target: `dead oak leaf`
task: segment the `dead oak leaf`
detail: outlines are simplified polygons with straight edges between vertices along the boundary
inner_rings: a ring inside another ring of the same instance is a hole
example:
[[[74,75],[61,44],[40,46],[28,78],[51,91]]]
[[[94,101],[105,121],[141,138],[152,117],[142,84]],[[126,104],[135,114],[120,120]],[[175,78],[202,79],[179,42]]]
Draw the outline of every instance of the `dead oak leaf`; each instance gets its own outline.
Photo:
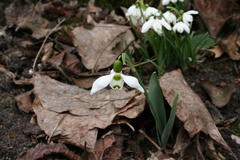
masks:
[[[200,98],[189,86],[185,80],[180,70],[174,70],[174,71],[166,73],[160,78],[160,83],[164,96],[170,105],[171,104],[172,104],[174,99],[178,93],[180,95],[179,98],[176,114],[179,119],[184,122],[184,128],[187,130],[191,137],[195,135],[201,131],[208,135],[217,142],[221,144],[226,148],[229,149],[229,147],[225,141],[222,137],[216,126],[214,121],[211,116],[206,107]]]
[[[137,107],[139,112],[137,115],[134,111],[133,115],[129,114],[129,113],[123,116],[129,116],[129,118],[134,118],[140,114],[144,109],[139,109],[139,105],[143,107],[145,106],[134,101],[140,96],[143,95],[134,90],[127,92],[123,90],[104,90],[90,97],[90,91],[79,88],[77,86],[67,85],[52,79],[46,76],[36,75],[34,83],[34,93],[37,97],[33,109],[37,117],[38,123],[40,127],[44,130],[47,135],[51,136],[55,136],[60,135],[63,140],[81,147],[87,142],[87,147],[93,149],[96,142],[97,134],[97,128],[105,128],[110,125],[111,125],[113,120],[118,114],[122,114],[131,110],[131,108]]]
[[[73,32],[73,41],[78,50],[78,54],[81,56],[83,64],[86,68],[90,70],[97,71],[101,69],[106,68],[112,65],[115,60],[122,52],[126,48],[126,44],[128,44],[134,40],[134,37],[132,33],[129,28],[130,27],[125,26],[110,24],[98,24],[92,29],[87,29],[83,27],[78,27],[74,29],[73,28],[72,34]]]
[[[43,4],[39,2],[35,5],[33,3],[29,2],[25,4],[24,5],[16,1],[12,3],[11,2],[10,6],[5,9],[6,23],[9,26],[17,25],[17,26],[16,30],[20,28],[29,28],[31,29],[33,33],[32,34],[33,37],[38,39],[44,37],[48,33],[50,29],[49,30],[48,26],[50,23],[49,21],[41,16],[44,10],[44,6]]]

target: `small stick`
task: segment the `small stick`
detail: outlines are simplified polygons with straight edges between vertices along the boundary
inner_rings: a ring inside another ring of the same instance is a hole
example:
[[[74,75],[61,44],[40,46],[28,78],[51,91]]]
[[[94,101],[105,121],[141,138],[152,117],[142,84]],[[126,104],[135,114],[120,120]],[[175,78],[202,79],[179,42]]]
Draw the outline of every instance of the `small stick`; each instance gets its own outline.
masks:
[[[33,67],[33,74],[35,71],[35,69],[37,61],[40,55],[47,40],[52,33],[56,31],[59,27],[66,19],[64,18],[52,29],[51,29],[45,37],[45,38],[40,48],[34,61],[33,65],[32,69]]]
[[[160,146],[151,139],[143,130],[139,129],[138,131],[151,143],[159,150],[162,150]]]

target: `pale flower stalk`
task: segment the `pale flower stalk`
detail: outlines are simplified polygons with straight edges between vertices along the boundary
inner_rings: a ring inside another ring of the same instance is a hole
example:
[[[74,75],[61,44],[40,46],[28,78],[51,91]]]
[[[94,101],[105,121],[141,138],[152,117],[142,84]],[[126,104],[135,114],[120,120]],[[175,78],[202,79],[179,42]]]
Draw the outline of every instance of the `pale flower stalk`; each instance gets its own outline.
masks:
[[[170,25],[163,19],[155,19],[154,17],[150,17],[148,21],[143,24],[141,31],[143,33],[145,33],[149,31],[149,29],[153,29],[158,35],[162,35],[163,31],[162,30],[163,25],[167,30],[171,30],[172,29]]]

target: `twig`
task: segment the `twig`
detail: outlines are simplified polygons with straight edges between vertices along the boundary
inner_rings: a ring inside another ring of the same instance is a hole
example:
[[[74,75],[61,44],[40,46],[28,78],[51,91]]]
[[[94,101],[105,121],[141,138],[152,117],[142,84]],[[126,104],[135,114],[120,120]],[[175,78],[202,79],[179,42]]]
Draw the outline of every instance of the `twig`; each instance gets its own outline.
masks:
[[[66,19],[64,17],[54,28],[49,31],[44,40],[40,48],[34,61],[33,65],[32,69],[33,67],[33,73],[35,73],[35,69],[37,61],[40,55],[47,40],[52,33],[56,31],[59,27]]]
[[[139,129],[138,131],[151,143],[159,150],[162,150],[160,146],[151,139],[143,130]]]

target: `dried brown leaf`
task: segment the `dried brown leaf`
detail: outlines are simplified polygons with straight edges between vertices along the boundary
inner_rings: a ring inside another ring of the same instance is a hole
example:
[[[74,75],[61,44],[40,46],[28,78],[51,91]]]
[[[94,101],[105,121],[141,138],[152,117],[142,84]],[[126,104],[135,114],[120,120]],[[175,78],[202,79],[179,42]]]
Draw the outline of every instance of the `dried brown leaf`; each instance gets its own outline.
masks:
[[[179,100],[178,102],[176,114],[179,119],[184,122],[184,128],[187,130],[191,137],[195,135],[201,131],[208,135],[217,142],[221,144],[226,148],[229,149],[228,145],[222,137],[217,128],[211,116],[206,107],[200,98],[189,86],[185,80],[180,70],[174,70],[174,71],[166,73],[160,78],[160,83],[164,96],[167,100],[169,104],[172,104],[174,99],[178,93],[179,95]]]
[[[80,78],[72,78],[72,80],[75,84],[76,85],[81,88],[87,89],[91,88],[93,83],[96,79],[97,78],[91,77],[84,77]]]
[[[32,105],[33,101],[31,95],[32,97],[33,91],[33,90],[26,92],[19,95],[15,97],[15,99],[17,103],[19,109],[24,112],[28,113],[32,111]]]
[[[41,143],[39,144],[33,148],[30,149],[25,153],[17,158],[17,160],[36,160],[41,159],[48,155],[54,154],[55,155],[61,155],[65,157],[66,158],[73,160],[81,160],[81,157],[78,155],[77,155],[68,149],[65,145],[61,144],[50,144],[48,145],[46,144]]]
[[[204,81],[202,81],[201,84],[206,91],[210,97],[213,104],[218,107],[220,108],[225,106],[226,105],[227,105],[230,100],[232,95],[235,91],[236,89],[232,86],[225,86],[221,88],[216,86],[214,83],[206,80]]]
[[[34,93],[38,98],[39,102],[34,105],[33,109],[37,116],[39,126],[50,136],[60,135],[62,139],[66,141],[81,147],[87,142],[87,147],[92,149],[95,145],[97,136],[97,128],[105,128],[110,125],[111,125],[113,120],[118,114],[128,110],[133,107],[139,107],[134,101],[134,97],[138,96],[138,92],[134,90],[129,92],[122,90],[104,90],[90,97],[90,91],[79,88],[77,86],[67,85],[52,79],[46,76],[37,75],[35,78],[34,87]],[[135,118],[132,114],[129,118]],[[135,117],[139,114],[134,113]],[[140,109],[139,112],[140,112],[144,109]],[[131,105],[132,102],[135,105]]]
[[[132,33],[129,28],[130,27],[111,24],[98,24],[92,29],[87,29],[83,27],[78,27],[76,28],[72,31],[74,44],[77,47],[79,55],[81,56],[83,64],[86,68],[90,70],[97,71],[101,69],[106,68],[112,65],[115,60],[121,53],[126,47],[126,43],[128,44],[134,40],[134,37]]]
[[[214,54],[214,57],[217,58],[221,57],[222,56],[224,52],[222,48],[218,45],[217,45],[212,48],[207,50]]]
[[[31,29],[33,33],[32,34],[33,37],[38,39],[44,37],[48,33],[50,29],[49,30],[48,26],[50,23],[49,21],[45,19],[41,16],[44,10],[44,8],[43,4],[39,2],[35,5],[33,3],[29,2],[25,3],[24,6],[21,2],[15,1],[14,2],[10,4],[10,6],[5,9],[6,23],[9,26],[15,25],[19,26],[15,29],[22,28],[29,28]]]
[[[194,0],[194,6],[199,12],[200,10],[200,15],[207,27],[211,35],[215,37],[219,32],[225,23],[227,21],[232,18],[239,18],[240,14],[240,10],[239,9],[240,7],[236,0]]]

